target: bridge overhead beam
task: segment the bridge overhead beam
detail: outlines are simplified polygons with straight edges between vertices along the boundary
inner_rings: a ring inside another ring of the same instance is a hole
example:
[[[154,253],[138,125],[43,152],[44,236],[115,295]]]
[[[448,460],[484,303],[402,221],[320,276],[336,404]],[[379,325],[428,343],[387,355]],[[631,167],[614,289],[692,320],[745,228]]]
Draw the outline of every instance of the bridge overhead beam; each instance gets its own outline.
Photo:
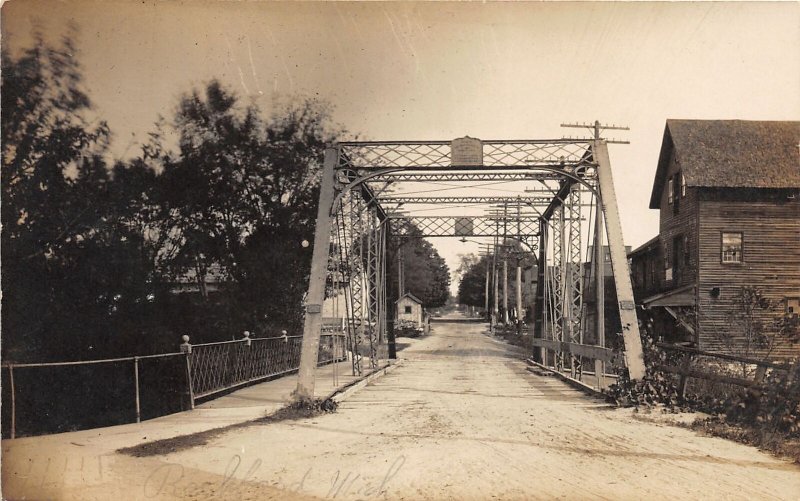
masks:
[[[389,215],[389,221],[405,221],[410,224],[395,224],[394,229],[394,237],[465,237],[498,236],[498,222],[502,228],[502,222],[514,223],[514,229],[508,232],[508,236],[519,237],[538,236],[538,217],[517,218],[513,217],[461,216],[397,216]],[[515,226],[519,220],[519,231]]]
[[[591,148],[591,142],[584,140],[520,140],[516,141],[494,140],[479,141],[479,161],[466,163],[458,154],[453,152],[453,141],[406,141],[384,142],[350,142],[340,143],[340,153],[339,163],[340,167],[371,168],[400,167],[410,169],[423,169],[473,167],[476,163],[484,168],[494,168],[507,169],[519,167],[528,168],[535,165],[554,166],[564,164],[578,164],[584,161],[586,154]]]
[[[529,167],[525,172],[480,172],[473,169],[460,172],[420,172],[410,173],[406,171],[394,173],[388,172],[376,174],[369,178],[368,182],[422,182],[426,183],[441,182],[455,182],[462,181],[469,182],[492,181],[553,181],[563,179],[564,175],[554,172],[531,171]]]
[[[518,197],[510,196],[506,197],[490,196],[437,196],[423,197],[401,196],[386,196],[384,197],[379,197],[379,202],[391,204],[434,204],[439,205],[448,203],[457,204],[508,204],[509,206],[524,205],[536,205],[549,203],[553,196],[523,197]]]

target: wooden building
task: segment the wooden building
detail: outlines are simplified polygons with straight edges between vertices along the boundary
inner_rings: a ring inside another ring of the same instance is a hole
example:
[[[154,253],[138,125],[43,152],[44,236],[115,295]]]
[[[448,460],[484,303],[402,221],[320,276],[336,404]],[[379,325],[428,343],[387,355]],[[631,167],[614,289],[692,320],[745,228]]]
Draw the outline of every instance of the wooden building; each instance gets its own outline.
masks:
[[[423,305],[421,300],[409,292],[407,292],[396,301],[397,320],[401,322],[405,321],[413,323],[418,327],[422,327],[424,318],[423,311]]]
[[[771,336],[779,328],[776,322],[798,312],[800,291],[800,122],[717,120],[667,120],[649,207],[660,211],[659,235],[630,253],[634,290],[637,302],[649,312],[653,330],[660,338],[673,342],[687,342],[706,350],[757,354],[781,357],[800,355],[800,345],[780,341],[786,336],[776,336],[780,340],[772,349],[754,345],[754,336]],[[750,299],[752,313],[743,313],[743,295],[754,288],[763,296]]]

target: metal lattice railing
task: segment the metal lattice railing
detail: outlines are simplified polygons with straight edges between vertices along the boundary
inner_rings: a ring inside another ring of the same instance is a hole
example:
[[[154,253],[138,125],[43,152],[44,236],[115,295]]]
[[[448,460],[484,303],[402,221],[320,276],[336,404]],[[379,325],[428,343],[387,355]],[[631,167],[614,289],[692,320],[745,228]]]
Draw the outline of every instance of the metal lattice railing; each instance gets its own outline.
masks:
[[[279,336],[264,338],[252,338],[246,337],[242,340],[192,345],[189,357],[193,398],[200,398],[243,385],[294,371],[299,368],[302,336]],[[345,360],[344,336],[333,333],[321,335],[318,364],[322,364]]]

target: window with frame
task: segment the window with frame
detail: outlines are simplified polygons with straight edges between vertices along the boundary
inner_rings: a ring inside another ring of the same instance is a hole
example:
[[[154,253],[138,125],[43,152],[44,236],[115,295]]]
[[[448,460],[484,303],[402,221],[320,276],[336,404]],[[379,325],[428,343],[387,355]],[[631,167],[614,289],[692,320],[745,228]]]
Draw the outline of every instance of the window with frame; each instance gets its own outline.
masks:
[[[679,235],[674,237],[673,236],[672,249],[672,265],[675,271],[679,270],[683,267],[684,245],[684,235]]]
[[[723,232],[721,235],[721,263],[739,263],[743,262],[743,234],[740,232]]]
[[[682,176],[680,172],[674,175],[672,179],[672,184],[674,192],[673,201],[673,213],[676,214],[679,212],[680,198],[679,186],[681,181],[680,180]]]
[[[673,179],[670,177],[668,181],[668,202],[669,204],[673,204],[674,196],[674,190]]]
[[[685,197],[686,195],[686,188],[687,190],[685,177],[682,173],[679,173],[680,179],[680,193],[681,197]]]
[[[785,312],[788,316],[793,317],[797,317],[800,313],[800,297],[794,297],[792,298],[785,298]]]
[[[411,314],[412,312],[412,307],[410,306],[405,306],[405,313],[407,314]]]

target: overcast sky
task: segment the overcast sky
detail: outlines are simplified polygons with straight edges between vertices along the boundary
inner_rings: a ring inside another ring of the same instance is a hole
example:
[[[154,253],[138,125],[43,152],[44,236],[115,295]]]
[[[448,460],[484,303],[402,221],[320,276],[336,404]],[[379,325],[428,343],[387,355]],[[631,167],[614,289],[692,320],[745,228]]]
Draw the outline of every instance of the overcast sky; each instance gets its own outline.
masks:
[[[450,139],[467,135],[484,139],[551,138],[580,134],[580,130],[559,128],[560,123],[599,121],[630,126],[632,130],[614,135],[632,144],[609,146],[626,242],[636,247],[658,232],[658,212],[647,208],[666,118],[782,120],[800,120],[800,3],[324,3],[93,1],[59,1],[11,0],[2,8],[3,44],[13,50],[30,43],[31,25],[38,24],[50,37],[63,33],[70,20],[79,26],[78,56],[85,70],[85,81],[99,116],[106,119],[115,135],[114,150],[118,155],[134,153],[159,114],[170,116],[180,94],[215,76],[268,111],[274,95],[318,95],[335,105],[335,119],[363,139]],[[438,238],[433,242],[454,269],[457,253],[476,248]]]

